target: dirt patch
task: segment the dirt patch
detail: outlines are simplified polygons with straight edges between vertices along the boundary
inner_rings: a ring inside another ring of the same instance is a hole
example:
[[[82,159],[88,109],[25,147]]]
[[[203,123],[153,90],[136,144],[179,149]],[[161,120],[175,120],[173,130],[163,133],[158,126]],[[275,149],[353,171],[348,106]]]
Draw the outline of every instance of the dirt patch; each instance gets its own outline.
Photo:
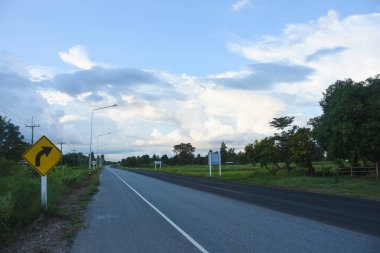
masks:
[[[5,248],[0,249],[0,252],[9,253],[23,253],[27,252],[40,253],[54,252],[55,253],[64,253],[69,252],[76,233],[86,225],[83,222],[83,218],[85,203],[88,193],[87,189],[90,183],[90,178],[86,178],[83,182],[75,186],[70,194],[66,197],[64,202],[58,208],[59,212],[50,217],[46,214],[41,214],[40,217],[27,227],[17,236],[10,241]]]

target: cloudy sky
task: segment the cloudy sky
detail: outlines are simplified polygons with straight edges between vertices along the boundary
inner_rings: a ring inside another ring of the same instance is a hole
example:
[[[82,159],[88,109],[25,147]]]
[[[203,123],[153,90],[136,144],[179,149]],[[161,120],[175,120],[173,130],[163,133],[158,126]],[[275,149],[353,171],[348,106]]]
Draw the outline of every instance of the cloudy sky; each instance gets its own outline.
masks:
[[[315,1],[293,0],[161,0],[118,1],[42,0],[0,0],[0,115],[5,116],[18,126],[29,142],[31,138],[31,129],[24,126],[31,125],[32,117],[40,127],[35,129],[35,139],[44,134],[57,144],[62,138],[65,153],[74,150],[89,153],[91,111],[96,108],[117,104],[117,107],[94,111],[93,126],[93,150],[105,153],[108,159],[116,160],[133,155],[171,154],[173,145],[188,141],[197,148],[196,153],[204,154],[210,149],[217,149],[222,141],[239,150],[249,143],[275,133],[268,124],[273,117],[293,115],[298,125],[305,125],[310,118],[322,114],[318,104],[324,90],[335,81],[350,78],[358,82],[380,73],[380,0],[327,0]]]

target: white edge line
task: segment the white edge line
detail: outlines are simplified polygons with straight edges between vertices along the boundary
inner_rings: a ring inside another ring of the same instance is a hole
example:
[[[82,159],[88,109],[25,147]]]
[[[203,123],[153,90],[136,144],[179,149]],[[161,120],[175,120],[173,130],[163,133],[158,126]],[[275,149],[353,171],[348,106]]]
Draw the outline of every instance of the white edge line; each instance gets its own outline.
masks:
[[[208,253],[208,251],[204,248],[189,235],[178,226],[172,221],[164,214],[157,208],[146,199],[138,192],[126,182],[118,175],[114,172],[111,169],[111,172],[127,186],[134,192],[145,202],[153,209],[159,214],[171,225],[187,239],[196,247],[202,252],[204,253]]]

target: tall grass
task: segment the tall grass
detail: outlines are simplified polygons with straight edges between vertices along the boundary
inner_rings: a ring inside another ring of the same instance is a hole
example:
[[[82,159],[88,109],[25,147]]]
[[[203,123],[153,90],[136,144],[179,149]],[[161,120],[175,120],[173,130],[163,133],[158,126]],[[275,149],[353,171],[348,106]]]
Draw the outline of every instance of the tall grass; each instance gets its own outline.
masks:
[[[83,180],[87,175],[87,170],[83,168],[55,168],[47,175],[48,183],[48,196],[47,210],[41,210],[40,175],[29,167],[20,167],[8,161],[0,160],[0,171],[2,172],[0,176],[0,240],[3,241],[34,220],[42,213],[49,215],[57,215],[60,211],[58,207],[70,190]]]

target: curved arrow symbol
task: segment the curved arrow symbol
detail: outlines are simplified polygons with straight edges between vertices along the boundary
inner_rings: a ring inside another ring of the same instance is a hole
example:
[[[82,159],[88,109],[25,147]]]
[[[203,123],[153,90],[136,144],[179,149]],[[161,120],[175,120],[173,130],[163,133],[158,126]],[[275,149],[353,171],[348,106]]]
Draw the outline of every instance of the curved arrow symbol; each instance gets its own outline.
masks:
[[[40,164],[41,156],[44,155],[46,155],[46,157],[49,155],[52,149],[52,147],[42,146],[42,150],[41,151],[37,153],[35,160],[35,166],[38,166],[39,168]]]

